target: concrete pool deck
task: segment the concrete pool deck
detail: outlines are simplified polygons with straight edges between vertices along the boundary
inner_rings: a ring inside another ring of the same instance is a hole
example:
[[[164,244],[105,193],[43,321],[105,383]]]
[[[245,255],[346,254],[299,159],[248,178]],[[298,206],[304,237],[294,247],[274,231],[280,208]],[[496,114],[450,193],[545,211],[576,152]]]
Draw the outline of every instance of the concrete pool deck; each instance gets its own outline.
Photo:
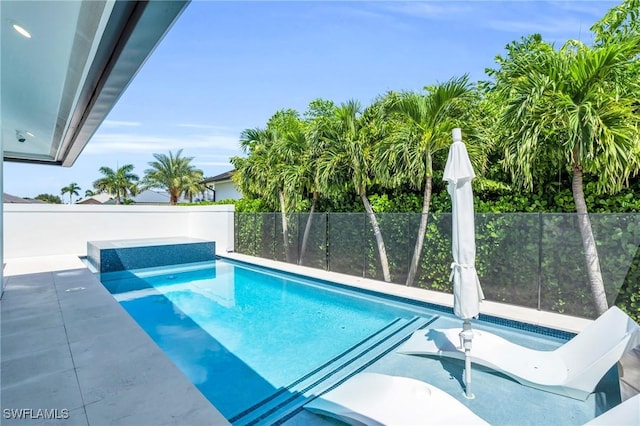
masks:
[[[1,388],[2,424],[117,425],[225,425],[229,423],[181,372],[137,324],[75,255],[8,260],[4,270],[5,289],[1,302]],[[19,410],[13,414],[7,413],[7,409]],[[45,414],[58,420],[45,420]]]
[[[2,364],[2,409],[32,409],[35,416],[37,409],[59,410],[54,414],[63,415],[67,409],[69,418],[51,422],[41,418],[30,421],[2,418],[2,424],[125,425],[223,425],[230,424],[181,372],[126,312],[77,256],[70,255],[8,260],[4,269],[6,285],[0,305],[1,312]],[[408,356],[391,352],[368,367],[368,371],[411,376],[431,383],[454,395],[460,390],[458,365],[439,360]],[[230,258],[364,288],[450,306],[452,296],[307,268],[230,253]],[[554,314],[547,316],[528,309],[495,304],[504,310],[506,318],[577,332],[591,321]],[[587,404],[560,397],[557,410],[570,414],[566,424],[581,424],[602,412],[595,395]],[[471,402],[462,402],[491,420],[487,413],[495,412],[495,395],[486,395]],[[302,410],[284,424],[290,425],[336,424]],[[524,402],[539,392],[506,380],[500,392],[519,396]],[[473,378],[485,389],[497,379],[491,374],[480,371]],[[481,312],[496,308],[493,303],[485,302]],[[541,401],[558,397],[546,393]],[[540,415],[545,416],[547,410],[543,401]]]

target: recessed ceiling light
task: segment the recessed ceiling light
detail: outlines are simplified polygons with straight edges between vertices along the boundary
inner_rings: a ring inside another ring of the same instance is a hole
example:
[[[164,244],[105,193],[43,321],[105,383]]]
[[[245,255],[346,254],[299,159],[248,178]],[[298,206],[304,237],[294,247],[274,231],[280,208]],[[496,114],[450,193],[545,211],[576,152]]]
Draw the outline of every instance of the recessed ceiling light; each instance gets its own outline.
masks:
[[[34,134],[33,133],[29,131],[25,131],[26,134],[31,137],[34,137]]]
[[[13,29],[21,35],[27,38],[31,38],[31,34],[24,28],[20,25],[16,23],[13,23],[12,25]]]

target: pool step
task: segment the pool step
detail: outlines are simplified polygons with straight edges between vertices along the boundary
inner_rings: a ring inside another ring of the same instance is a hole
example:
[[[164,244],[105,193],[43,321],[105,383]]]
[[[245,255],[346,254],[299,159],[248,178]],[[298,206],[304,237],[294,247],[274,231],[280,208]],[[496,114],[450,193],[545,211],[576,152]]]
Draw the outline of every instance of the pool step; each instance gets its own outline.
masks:
[[[277,392],[262,400],[240,413],[229,419],[233,423],[248,415],[261,407],[265,406],[275,399],[283,395],[290,395],[290,390],[302,383],[314,377],[323,372],[331,371],[335,366],[337,362],[348,357],[364,347],[387,337],[403,327],[409,321],[406,319],[397,318],[379,330],[344,351],[314,370],[301,377],[286,387],[279,388]]]
[[[285,421],[300,411],[311,396],[316,396],[336,386],[355,374],[361,371],[396,347],[416,330],[424,327],[435,320],[437,316],[426,318],[417,316],[409,319],[398,318],[373,335],[353,346],[315,370],[304,376],[288,386],[230,419],[231,424],[243,426],[258,425],[274,425]]]

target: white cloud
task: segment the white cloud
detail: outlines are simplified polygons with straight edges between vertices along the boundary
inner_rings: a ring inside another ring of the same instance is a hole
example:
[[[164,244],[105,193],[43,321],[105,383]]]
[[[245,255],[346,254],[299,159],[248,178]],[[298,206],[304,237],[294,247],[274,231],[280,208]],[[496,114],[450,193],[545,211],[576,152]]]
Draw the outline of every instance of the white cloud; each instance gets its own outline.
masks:
[[[169,151],[177,151],[178,149],[193,150],[198,150],[234,152],[238,151],[238,138],[234,136],[212,135],[159,136],[155,135],[142,135],[127,133],[102,133],[94,136],[83,152],[85,154],[106,154],[129,153],[141,154],[142,153],[161,153]]]
[[[472,25],[497,31],[523,34],[540,33],[544,36],[583,37],[589,37],[589,27],[603,15],[612,3],[602,2],[570,1],[514,1],[510,2],[498,1],[459,1],[455,2],[433,1],[411,1],[399,3],[381,3],[380,8],[390,12],[430,20],[449,21],[467,19],[472,16]]]
[[[104,120],[101,125],[101,127],[106,128],[130,127],[137,127],[141,125],[141,122],[126,121],[108,120]]]
[[[127,153],[150,153],[160,151],[165,151],[164,147],[159,147],[159,145],[151,143],[143,143],[139,142],[135,143],[111,141],[109,142],[104,142],[96,143],[98,142],[89,143],[84,150],[83,153],[88,155],[95,154],[104,154]]]
[[[373,21],[370,25],[382,25],[400,30],[407,30],[415,28],[413,23],[407,21],[407,17],[431,20],[450,20],[457,19],[462,15],[474,12],[474,7],[465,2],[427,1],[416,0],[410,1],[369,1],[365,0],[352,2],[336,2],[336,6],[327,6],[327,2],[323,2],[321,7],[314,10],[314,14],[323,13],[330,13],[340,17],[349,17],[362,20]]]
[[[498,9],[492,9],[493,13],[487,14],[485,19],[479,19],[478,24],[491,29],[499,31],[518,33],[521,35],[535,33],[540,33],[545,39],[549,37],[572,38],[591,38],[590,27],[603,16],[613,3],[598,1],[566,1],[534,2],[514,2],[506,3]]]
[[[197,160],[193,162],[194,165],[201,166],[227,166],[232,167],[232,164],[228,161],[224,162],[206,161],[197,161]]]
[[[324,6],[323,12],[328,12],[333,13],[339,15],[355,17],[359,18],[372,19],[387,19],[390,17],[383,13],[367,9],[355,3],[353,6],[347,7],[341,5],[338,7],[328,8]]]
[[[216,130],[219,131],[231,132],[234,130],[227,126],[215,125],[204,124],[192,123],[180,123],[175,126],[183,128],[200,129]]]
[[[523,20],[519,21],[511,20],[488,20],[485,24],[485,26],[494,30],[524,34],[539,33],[543,35],[568,34],[577,37],[581,35],[588,35],[590,25],[574,18],[566,18],[547,18],[536,22],[529,20]]]
[[[564,6],[560,3],[536,1],[515,1],[511,2],[495,1],[460,1],[454,2],[432,1],[411,1],[399,3],[390,2],[378,4],[379,9],[385,11],[391,16],[395,15],[400,19],[408,17],[434,23],[454,23],[460,21],[469,22],[469,28],[474,27],[474,31],[481,31],[490,30],[507,33],[519,36],[535,33],[541,33],[545,39],[585,38],[590,36],[589,28],[593,22],[591,15],[596,12],[594,8],[587,8]]]
[[[588,15],[593,18],[593,22],[602,18],[608,9],[616,6],[619,2],[611,1],[598,2],[590,1],[559,1],[557,2],[551,2],[552,5],[568,12],[575,12]]]
[[[436,18],[440,19],[445,18],[457,18],[461,14],[473,11],[473,9],[470,5],[460,2],[434,2],[412,1],[414,2],[394,3],[382,3],[384,9],[389,11],[420,18],[427,18],[429,19]]]
[[[226,160],[231,156],[227,153],[223,154],[209,154],[205,153],[205,154],[198,155],[200,159],[209,159],[213,160],[214,159],[219,159]],[[234,151],[239,154],[240,152],[239,148],[238,149]],[[235,155],[237,154],[233,154],[231,155]]]
[[[310,22],[315,22],[319,15],[330,15],[330,22],[342,22],[345,18],[357,21],[365,21],[370,25],[384,25],[385,27],[394,28],[398,30],[405,30],[411,27],[397,17],[389,13],[388,8],[382,7],[376,2],[361,1],[340,3],[340,1],[327,1],[322,3],[318,2],[319,6],[310,10],[310,14],[307,17]]]

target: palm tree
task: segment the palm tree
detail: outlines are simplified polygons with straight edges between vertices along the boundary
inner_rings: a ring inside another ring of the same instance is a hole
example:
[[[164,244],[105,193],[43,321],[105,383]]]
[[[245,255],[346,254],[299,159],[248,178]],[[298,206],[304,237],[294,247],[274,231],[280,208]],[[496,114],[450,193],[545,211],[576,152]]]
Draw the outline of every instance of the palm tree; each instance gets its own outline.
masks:
[[[304,193],[312,193],[312,199],[308,218],[306,223],[300,250],[299,264],[303,264],[307,248],[315,210],[317,206],[320,194],[318,179],[318,160],[322,152],[319,142],[318,133],[322,128],[322,123],[334,114],[335,106],[334,102],[321,99],[316,99],[311,101],[305,114],[305,124],[304,129],[300,129],[299,133],[292,136],[300,140],[299,146],[304,141],[304,149],[300,159],[300,163],[290,174],[290,178],[295,179],[298,188]]]
[[[270,168],[267,159],[267,154],[271,144],[273,136],[268,130],[259,128],[243,130],[240,136],[240,148],[248,157],[240,157],[236,156],[229,159],[237,171],[232,178],[241,191],[244,195],[257,196],[263,197],[268,204],[272,204],[273,198],[267,185],[268,175]]]
[[[620,4],[611,8],[602,19],[598,21],[590,28],[594,33],[594,42],[596,46],[604,46],[608,44],[638,40],[640,36],[640,0],[623,0]],[[636,100],[633,107],[636,114],[640,114],[640,59],[637,55],[635,60],[631,61],[625,71],[624,79],[627,83],[620,89],[625,89],[629,92],[635,92],[634,96]]]
[[[310,192],[314,194],[309,217],[307,219],[303,238],[297,263],[302,263],[306,250],[310,229],[317,200],[318,194],[313,185],[314,177],[313,168],[315,164],[306,132],[306,123],[301,120],[296,110],[281,110],[269,120],[268,127],[274,129],[275,137],[273,147],[273,161],[276,166],[272,173],[282,190],[281,211],[284,207],[288,211],[300,211],[301,206]],[[286,222],[286,214],[285,219],[283,226]]]
[[[317,152],[313,148],[310,137],[301,125],[299,128],[285,135],[283,146],[279,149],[288,150],[287,157],[291,158],[292,160],[283,171],[286,192],[290,193],[290,200],[294,200],[293,203],[297,205],[303,200],[307,198],[307,194],[312,194],[311,205],[307,219],[300,248],[300,252],[298,263],[303,265],[307,247],[315,210],[317,206],[319,195],[316,179]]]
[[[104,176],[93,183],[94,188],[101,192],[106,192],[116,197],[116,204],[121,204],[122,199],[127,197],[127,195],[136,195],[138,191],[137,184],[139,178],[136,174],[132,173],[134,166],[130,164],[127,164],[114,170],[105,166],[99,168],[99,172]]]
[[[640,168],[638,152],[640,117],[633,111],[634,95],[625,86],[637,87],[637,83],[624,78],[640,49],[640,40],[636,37],[630,41],[616,42],[590,48],[572,39],[557,51],[538,37],[510,46],[508,59],[499,58],[502,68],[494,73],[496,80],[495,90],[504,103],[499,125],[505,141],[505,164],[516,182],[531,189],[537,176],[531,173],[546,162],[559,169],[568,168],[572,174],[572,188],[586,260],[589,283],[598,314],[602,314],[608,307],[597,249],[586,205],[582,181],[586,172],[594,180],[600,193],[620,191],[629,176]]]
[[[95,195],[96,195],[96,193],[90,189],[87,189],[85,192],[84,197],[87,198],[91,197]]]
[[[614,42],[629,41],[640,34],[640,1],[636,0],[623,0],[620,4],[611,8],[602,19],[596,22],[590,29],[594,32],[596,45],[601,46]],[[640,66],[637,62],[633,67],[636,72]]]
[[[193,157],[181,157],[182,149],[179,149],[175,155],[169,151],[169,155],[161,154],[152,154],[156,160],[148,163],[150,168],[145,171],[145,175],[142,182],[145,188],[159,188],[167,190],[170,195],[170,201],[171,205],[176,205],[180,197],[190,185],[190,181],[193,179],[194,173],[199,172],[202,176],[202,171],[194,167],[191,163]]]
[[[184,194],[189,198],[189,202],[193,204],[193,196],[201,193],[204,191],[203,176],[203,172],[197,169],[192,171],[192,174],[184,177]]]
[[[427,95],[411,92],[403,93],[398,96],[389,96],[384,108],[386,115],[398,116],[401,120],[379,146],[378,154],[377,169],[387,180],[396,179],[400,182],[407,183],[423,191],[423,204],[421,218],[412,258],[405,284],[409,286],[413,285],[421,254],[427,225],[432,189],[433,167],[433,157],[436,153],[447,149],[450,144],[450,132],[454,125],[452,124],[455,102],[461,100],[470,93],[467,76],[463,76],[432,87],[427,87]]]
[[[277,111],[269,120],[265,128],[246,129],[242,133],[240,139],[241,150],[248,155],[244,158],[235,157],[230,160],[237,170],[234,180],[244,194],[258,196],[264,200],[268,205],[281,212],[282,235],[286,260],[291,263],[292,255],[289,242],[289,212],[299,211],[310,189],[309,179],[313,179],[309,166],[309,146],[305,130],[306,124],[300,119],[297,111],[290,109]],[[298,262],[304,257],[311,221],[311,215],[307,222]]]
[[[367,192],[372,183],[372,178],[370,172],[373,166],[372,143],[366,136],[366,123],[361,114],[361,108],[359,102],[350,100],[334,110],[334,116],[322,123],[318,135],[322,153],[318,159],[318,182],[324,193],[330,194],[344,191],[346,185],[350,185],[362,201],[373,230],[382,267],[383,277],[386,282],[391,281],[388,259],[382,234],[377,219],[368,199]]]
[[[66,186],[62,188],[61,189],[61,195],[64,196],[64,194],[69,193],[69,204],[72,204],[72,198],[74,195],[78,195],[81,188],[79,187],[77,183],[73,182]]]
[[[234,178],[244,193],[250,193],[259,195],[271,206],[278,206],[281,213],[282,234],[286,260],[290,262],[290,257],[287,214],[290,203],[288,195],[285,191],[285,175],[284,170],[288,165],[280,150],[284,149],[280,141],[281,147],[277,147],[278,142],[282,137],[280,132],[272,127],[264,129],[257,128],[244,130],[241,134],[240,141],[241,149],[249,156],[245,158],[233,157],[232,162],[238,171]]]

